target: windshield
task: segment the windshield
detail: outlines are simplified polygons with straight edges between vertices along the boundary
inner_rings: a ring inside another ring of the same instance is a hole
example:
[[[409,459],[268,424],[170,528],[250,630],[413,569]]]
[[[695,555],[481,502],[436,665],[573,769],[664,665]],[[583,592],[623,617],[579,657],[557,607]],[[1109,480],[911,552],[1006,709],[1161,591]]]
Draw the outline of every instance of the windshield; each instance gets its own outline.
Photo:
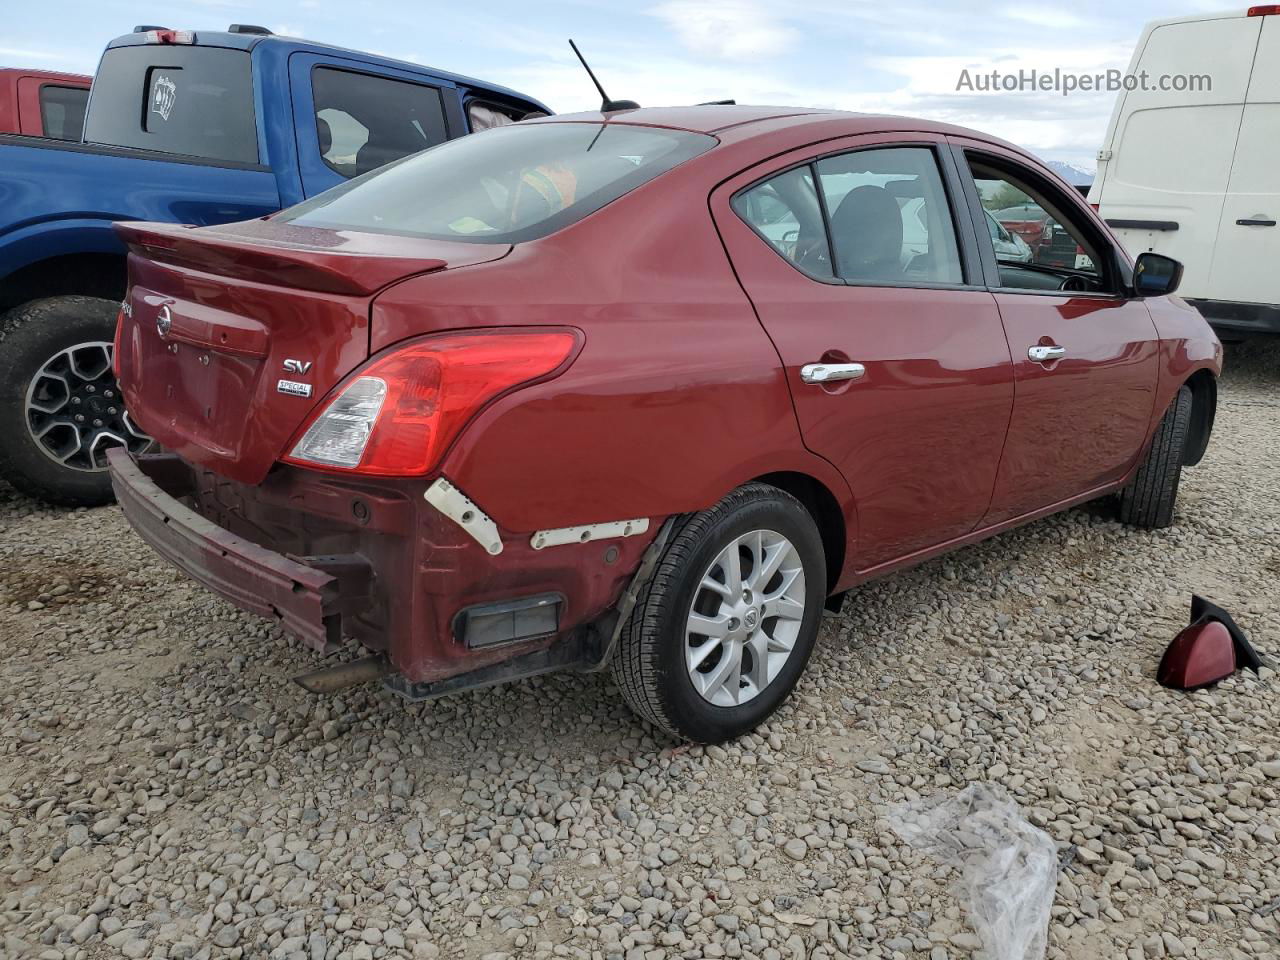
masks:
[[[300,225],[476,242],[521,242],[547,235],[583,217],[715,144],[714,138],[693,132],[609,123],[559,122],[499,127],[455,140],[395,162],[280,213],[277,218]]]

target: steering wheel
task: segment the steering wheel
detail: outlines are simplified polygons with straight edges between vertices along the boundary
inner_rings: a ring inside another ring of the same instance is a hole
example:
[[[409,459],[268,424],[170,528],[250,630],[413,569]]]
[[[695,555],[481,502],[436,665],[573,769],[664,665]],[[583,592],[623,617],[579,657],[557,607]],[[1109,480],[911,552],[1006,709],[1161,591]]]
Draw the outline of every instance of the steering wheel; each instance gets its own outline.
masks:
[[[1073,274],[1065,277],[1062,282],[1059,288],[1061,291],[1074,292],[1086,292],[1089,288],[1087,283],[1082,277]]]

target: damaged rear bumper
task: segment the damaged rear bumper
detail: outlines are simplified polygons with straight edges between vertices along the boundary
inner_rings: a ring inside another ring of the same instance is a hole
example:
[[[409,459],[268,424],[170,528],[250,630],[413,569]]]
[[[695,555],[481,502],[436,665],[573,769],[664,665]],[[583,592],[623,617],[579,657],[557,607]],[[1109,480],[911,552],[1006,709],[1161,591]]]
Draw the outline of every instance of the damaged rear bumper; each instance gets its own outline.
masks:
[[[280,621],[284,628],[318,651],[331,654],[343,640],[342,616],[356,615],[368,605],[372,572],[368,563],[359,555],[293,558],[268,550],[224,529],[181,503],[179,498],[195,493],[190,472],[175,455],[146,456],[134,461],[122,448],[107,451],[113,487],[120,505],[133,528],[155,551],[200,583],[242,609]]]
[[[355,640],[374,654],[384,686],[405,698],[416,700],[560,669],[598,669],[606,660],[618,621],[619,598],[628,599],[654,532],[602,542],[585,539],[548,546],[529,533],[496,528],[502,549],[492,553],[456,520],[429,501],[430,478],[348,478],[281,464],[260,484],[240,484],[170,454],[133,458],[112,450],[108,462],[118,500],[130,524],[161,556],[243,610],[273,619],[317,651],[332,654],[343,641]],[[320,677],[322,687],[347,677]]]

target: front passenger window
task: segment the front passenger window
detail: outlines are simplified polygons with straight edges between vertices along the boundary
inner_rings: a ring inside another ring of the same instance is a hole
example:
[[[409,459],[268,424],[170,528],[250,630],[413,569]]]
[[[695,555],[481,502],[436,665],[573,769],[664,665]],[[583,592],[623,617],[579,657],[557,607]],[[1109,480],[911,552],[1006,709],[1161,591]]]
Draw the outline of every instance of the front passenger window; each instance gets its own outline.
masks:
[[[971,159],[970,165],[985,214],[992,227],[991,235],[1002,287],[1009,289],[1105,292],[1105,281],[1098,256],[1086,233],[1063,200],[1001,169]]]

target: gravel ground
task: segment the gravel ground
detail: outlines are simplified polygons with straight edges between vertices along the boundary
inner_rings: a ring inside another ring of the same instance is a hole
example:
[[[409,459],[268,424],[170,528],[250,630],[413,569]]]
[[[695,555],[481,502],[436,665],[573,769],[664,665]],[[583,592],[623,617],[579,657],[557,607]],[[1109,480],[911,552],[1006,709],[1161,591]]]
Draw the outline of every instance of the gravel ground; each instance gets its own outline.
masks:
[[[311,654],[177,575],[131,535],[117,508],[62,513],[0,493],[0,718],[0,955],[51,958],[276,958],[473,957],[692,958],[971,957],[977,942],[950,887],[955,874],[905,846],[884,822],[889,803],[985,780],[999,782],[1058,844],[1062,861],[1047,950],[1050,958],[1280,957],[1280,712],[1273,673],[1238,676],[1194,696],[1164,691],[1151,679],[1162,648],[1184,623],[1192,590],[1226,604],[1264,652],[1280,652],[1280,349],[1231,350],[1215,438],[1205,464],[1185,475],[1176,527],[1153,535],[1119,527],[1103,505],[1073,511],[858,590],[841,617],[830,619],[794,699],[760,732],[720,749],[674,746],[630,716],[606,676],[559,676],[409,707],[374,688],[316,700],[286,681],[316,664]]]

